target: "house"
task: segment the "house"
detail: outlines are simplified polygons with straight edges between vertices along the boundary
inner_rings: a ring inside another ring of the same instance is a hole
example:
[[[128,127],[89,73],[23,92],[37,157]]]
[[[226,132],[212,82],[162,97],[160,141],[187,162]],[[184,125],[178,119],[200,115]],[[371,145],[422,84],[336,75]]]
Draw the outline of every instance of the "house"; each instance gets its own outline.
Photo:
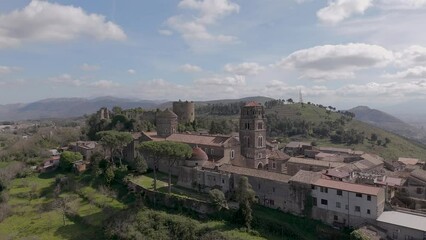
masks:
[[[426,200],[426,170],[417,169],[413,171],[412,171],[407,179],[406,183],[405,183],[402,191],[406,193],[409,197],[413,198]]]
[[[91,155],[97,150],[97,146],[98,146],[97,142],[93,141],[76,141],[78,142],[73,142],[69,144],[68,149],[69,151],[78,152],[82,154],[84,160],[90,160]]]
[[[384,209],[385,199],[385,194],[384,189],[377,187],[331,180],[322,178],[320,178],[312,183],[312,195],[313,201],[312,218],[320,220],[329,224],[341,227],[342,226],[357,227],[365,223],[373,223],[377,217],[381,215]]]
[[[426,239],[426,215],[418,215],[413,213],[409,213],[397,211],[386,211],[381,214],[377,219],[377,225],[382,229],[386,230],[386,234],[389,239],[402,240],[406,240],[410,239],[414,240],[421,239]]]
[[[37,167],[37,171],[41,173],[45,173],[55,171],[59,166],[60,160],[60,156],[54,156],[46,160],[41,164]]]
[[[303,155],[305,150],[310,150],[312,149],[312,145],[310,143],[302,142],[290,142],[285,146],[284,151],[287,154],[291,156],[296,156]]]
[[[304,158],[291,157],[286,163],[287,167],[287,174],[288,174],[292,176],[296,174],[299,170],[304,170],[308,171],[319,172],[323,170],[330,169],[343,166],[347,164],[343,163],[335,162],[330,162]]]
[[[79,160],[73,163],[73,169],[75,173],[79,173],[78,174],[83,172],[87,170],[87,165],[88,167],[89,162],[81,160]]]

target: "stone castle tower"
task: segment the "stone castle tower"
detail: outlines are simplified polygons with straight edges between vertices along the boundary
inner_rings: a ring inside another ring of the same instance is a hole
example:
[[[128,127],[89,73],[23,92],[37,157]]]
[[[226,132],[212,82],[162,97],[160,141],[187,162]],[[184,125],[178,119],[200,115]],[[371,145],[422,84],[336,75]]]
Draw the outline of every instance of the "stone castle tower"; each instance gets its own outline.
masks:
[[[266,157],[266,134],[265,117],[264,108],[258,103],[254,102],[250,102],[241,108],[239,132],[239,136],[241,148],[241,153],[246,159],[246,166],[252,168],[257,168],[262,169],[266,167],[268,163]]]
[[[100,120],[109,119],[110,119],[110,115],[109,111],[106,107],[102,107],[102,109],[101,107],[99,111],[98,109],[97,115]]]
[[[156,119],[157,135],[161,137],[167,137],[177,132],[178,126],[178,117],[175,113],[168,109],[164,110],[166,111],[161,111],[157,112],[156,117]]]
[[[179,123],[183,123],[182,124],[193,122],[195,119],[195,106],[194,102],[187,102],[189,101],[182,102],[180,99],[179,101],[173,102],[173,112],[177,114]]]

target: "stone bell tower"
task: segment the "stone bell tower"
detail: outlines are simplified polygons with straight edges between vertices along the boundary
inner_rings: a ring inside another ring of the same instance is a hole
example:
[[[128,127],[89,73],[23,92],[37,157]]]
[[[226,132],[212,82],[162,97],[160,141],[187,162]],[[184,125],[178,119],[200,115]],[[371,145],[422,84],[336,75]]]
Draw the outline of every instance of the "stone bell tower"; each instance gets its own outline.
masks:
[[[241,148],[241,154],[245,157],[246,161],[246,166],[252,168],[264,169],[268,163],[266,157],[266,136],[265,115],[263,106],[258,103],[254,102],[249,102],[241,108],[240,121],[239,132],[239,136]]]

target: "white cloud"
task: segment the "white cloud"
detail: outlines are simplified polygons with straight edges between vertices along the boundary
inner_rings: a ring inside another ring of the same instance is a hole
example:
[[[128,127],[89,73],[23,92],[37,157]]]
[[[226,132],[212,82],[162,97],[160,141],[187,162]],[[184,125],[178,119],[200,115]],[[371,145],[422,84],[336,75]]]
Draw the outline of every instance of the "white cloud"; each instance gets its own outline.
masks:
[[[133,75],[134,74],[137,72],[133,69],[128,69],[127,71],[128,73]]]
[[[225,16],[234,12],[239,12],[239,5],[228,0],[183,0],[177,5],[181,8],[191,9],[199,11],[200,15],[197,19],[197,22],[205,24],[211,24],[216,22],[218,18]]]
[[[37,0],[32,0],[26,7],[21,10],[16,10],[7,14],[0,15],[0,48],[5,48],[19,45],[24,42],[29,41],[49,42],[56,41],[63,41],[72,40],[83,36],[94,38],[98,40],[104,40],[108,39],[115,40],[122,40],[126,39],[126,35],[120,27],[114,23],[106,20],[103,15],[93,14],[86,13],[83,9],[72,6],[68,6]]]
[[[22,68],[17,67],[5,66],[1,66],[0,64],[0,74],[7,74],[18,71]]]
[[[328,6],[319,10],[317,13],[317,16],[322,22],[330,24],[335,24],[344,20],[350,17],[355,14],[363,14],[368,8],[372,6],[372,0],[332,0],[334,1],[329,1]]]
[[[371,45],[359,43],[352,43],[344,45],[323,45],[297,51],[285,58],[278,63],[279,66],[290,69],[296,69],[302,72],[302,78],[324,79],[353,78],[356,70],[357,70],[375,67],[384,67],[394,59],[393,53],[390,51],[378,45]]]
[[[244,75],[242,76],[252,75],[256,75],[260,72],[266,69],[262,66],[257,63],[251,62],[245,62],[236,65],[232,64],[226,64],[224,68],[225,71],[231,73],[238,75]]]
[[[402,51],[395,54],[396,57],[395,64],[400,67],[407,67],[412,66],[425,65],[426,63],[426,47],[418,46],[419,45],[414,45]]]
[[[384,77],[390,78],[409,79],[426,79],[426,66],[415,66],[417,67],[410,68],[406,70],[398,72],[394,74],[385,74]]]
[[[422,80],[418,81],[414,81],[402,83],[400,82],[392,82],[382,83],[372,82],[358,85],[352,84],[343,87],[336,90],[335,93],[341,96],[356,97],[379,97],[392,98],[394,97],[399,98],[410,97],[416,95],[426,95],[426,81]]]
[[[198,66],[189,64],[185,64],[179,67],[181,68],[179,68],[181,71],[189,73],[200,72],[202,71],[202,68]]]
[[[62,75],[55,77],[53,77],[49,78],[49,81],[55,84],[60,85],[76,86],[76,87],[84,85],[84,81],[83,83],[80,79],[73,78],[71,75],[67,74],[62,74]]]
[[[246,85],[246,80],[244,76],[236,75],[234,76],[216,76],[208,78],[204,78],[200,79],[194,81],[195,83],[200,85],[215,86],[241,86]]]
[[[86,71],[94,71],[99,70],[100,67],[96,65],[90,65],[86,63],[84,63],[80,68],[81,70]]]
[[[110,80],[100,80],[89,84],[89,86],[97,88],[106,89],[108,89],[118,87],[121,85]]]
[[[198,16],[194,17],[193,16],[179,15],[170,17],[166,22],[166,25],[180,34],[189,45],[196,44],[193,42],[204,41],[227,43],[235,42],[236,37],[222,34],[213,34],[206,28],[209,26],[217,23],[218,20],[223,17],[232,13],[239,13],[239,5],[228,0],[181,0],[178,5],[179,8],[193,10],[198,12]]]
[[[396,9],[401,10],[417,9],[422,8],[426,6],[426,0],[379,0],[377,5],[382,8],[385,9],[390,10],[394,10]]]

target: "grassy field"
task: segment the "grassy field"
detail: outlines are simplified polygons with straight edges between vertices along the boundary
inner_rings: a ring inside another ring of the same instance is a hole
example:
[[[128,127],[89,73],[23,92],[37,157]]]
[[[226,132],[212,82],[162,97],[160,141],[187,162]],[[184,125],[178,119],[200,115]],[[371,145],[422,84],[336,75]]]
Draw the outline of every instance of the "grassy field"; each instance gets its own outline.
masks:
[[[13,180],[9,192],[9,199],[8,203],[12,209],[13,215],[5,219],[0,225],[0,239],[20,239],[26,237],[36,237],[36,239],[100,239],[101,223],[108,217],[110,213],[105,213],[104,209],[98,206],[108,207],[108,209],[122,209],[126,206],[116,200],[101,194],[96,190],[88,186],[84,187],[81,195],[66,193],[59,195],[69,199],[67,205],[74,209],[78,217],[74,219],[65,218],[65,225],[63,219],[63,215],[60,209],[51,208],[53,201],[53,192],[55,181],[54,175],[36,175],[25,178]],[[88,201],[86,195],[94,196],[94,201]]]
[[[203,201],[208,201],[208,194],[202,194],[198,192],[190,190],[176,185],[177,179],[174,177],[172,177],[172,195],[182,198],[190,198]],[[152,172],[133,178],[132,181],[137,184],[148,190],[153,190],[153,184],[154,178]],[[168,175],[161,173],[157,173],[157,189],[159,192],[168,193]]]

